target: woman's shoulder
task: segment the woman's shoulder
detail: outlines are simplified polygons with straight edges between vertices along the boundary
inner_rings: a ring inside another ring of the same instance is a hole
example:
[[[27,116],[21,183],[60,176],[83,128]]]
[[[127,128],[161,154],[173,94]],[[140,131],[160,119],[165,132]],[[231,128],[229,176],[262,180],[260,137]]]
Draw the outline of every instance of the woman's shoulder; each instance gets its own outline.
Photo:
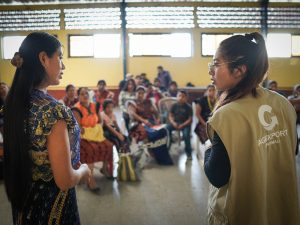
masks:
[[[36,115],[34,116],[43,115],[42,118],[35,117],[37,118],[35,119],[43,119],[57,117],[61,117],[68,118],[72,116],[72,113],[69,107],[66,106],[62,103],[51,96],[38,90],[34,90],[31,96],[31,105],[30,110],[31,114]]]
[[[66,108],[66,106],[64,104],[48,94],[38,90],[34,90],[32,93],[31,98],[31,103],[33,108],[37,108],[40,110],[46,110],[59,109]]]

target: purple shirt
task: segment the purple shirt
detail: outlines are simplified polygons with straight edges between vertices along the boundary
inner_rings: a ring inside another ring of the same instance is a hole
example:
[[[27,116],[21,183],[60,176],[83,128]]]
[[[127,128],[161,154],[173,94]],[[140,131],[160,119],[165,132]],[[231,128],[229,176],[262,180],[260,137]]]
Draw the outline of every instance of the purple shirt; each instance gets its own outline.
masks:
[[[167,90],[169,87],[169,85],[172,80],[172,79],[168,71],[163,70],[160,74],[159,72],[157,78],[160,80],[161,86],[166,88]]]

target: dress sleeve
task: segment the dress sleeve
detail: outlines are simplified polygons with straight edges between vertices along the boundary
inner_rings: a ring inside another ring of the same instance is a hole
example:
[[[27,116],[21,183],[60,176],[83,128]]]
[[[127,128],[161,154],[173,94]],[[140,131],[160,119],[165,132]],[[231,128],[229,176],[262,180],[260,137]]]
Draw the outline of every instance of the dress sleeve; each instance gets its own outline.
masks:
[[[66,122],[68,131],[72,131],[73,130],[75,125],[74,123],[72,111],[67,107],[60,103],[58,103],[51,107],[47,106],[43,111],[45,112],[43,116],[43,118],[41,122],[41,128],[43,132],[43,135],[47,135],[51,134],[52,126],[58,122],[56,121],[63,120]]]

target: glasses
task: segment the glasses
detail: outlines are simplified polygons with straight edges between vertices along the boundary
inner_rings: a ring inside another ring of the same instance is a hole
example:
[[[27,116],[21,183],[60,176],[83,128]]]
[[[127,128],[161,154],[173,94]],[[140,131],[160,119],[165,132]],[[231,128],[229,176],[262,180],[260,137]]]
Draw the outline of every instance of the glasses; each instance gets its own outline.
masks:
[[[234,63],[244,58],[245,57],[241,56],[239,57],[235,60],[221,63],[218,63],[214,62],[208,63],[208,67],[209,71],[211,71],[215,70],[215,68],[220,66],[232,63]]]
[[[214,62],[208,63],[208,70],[211,71],[215,70],[215,68],[223,65],[229,64],[237,61],[228,61],[230,62],[218,63]]]

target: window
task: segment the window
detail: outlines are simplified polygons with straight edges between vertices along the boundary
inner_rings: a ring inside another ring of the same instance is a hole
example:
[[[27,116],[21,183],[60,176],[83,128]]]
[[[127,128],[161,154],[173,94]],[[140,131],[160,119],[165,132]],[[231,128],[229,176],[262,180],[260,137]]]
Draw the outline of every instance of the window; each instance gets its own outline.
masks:
[[[65,30],[80,29],[84,30],[89,29],[116,29],[121,27],[121,21],[120,17],[121,13],[119,7],[115,7],[109,8],[86,8],[68,9],[64,9],[65,18],[64,16],[65,24]]]
[[[292,56],[300,56],[300,35],[292,35]]]
[[[194,14],[193,16],[194,7],[126,7],[126,19],[127,23],[126,27],[129,28],[194,28]]]
[[[233,35],[231,34],[202,34],[202,56],[213,56],[215,53],[219,45],[224,39],[228,38]]]
[[[120,38],[120,34],[94,34],[96,35],[79,36],[73,35],[69,36],[69,57],[84,57],[105,58],[119,58],[120,56],[120,46],[121,42]]]
[[[160,34],[135,34],[131,33],[133,34],[129,34],[129,52],[130,56],[158,56],[181,57],[191,57],[192,53],[192,48],[191,33],[182,33]]]
[[[97,58],[116,58],[120,57],[120,45],[121,43],[119,34],[97,34],[95,35],[94,36],[94,57]]]
[[[204,28],[261,28],[261,9],[257,7],[197,7],[197,22],[199,27]]]
[[[93,57],[94,53],[93,42],[93,36],[69,36],[69,41],[70,45],[69,50],[70,51],[69,56],[72,57]]]
[[[267,46],[268,56],[271,57],[291,57],[292,46],[291,45],[292,41],[291,38],[291,34],[283,33],[269,33],[267,36]]]
[[[60,19],[61,9],[50,9],[48,10],[28,10],[6,11],[0,11],[0,16],[1,20],[0,27],[0,31],[22,31],[45,30],[60,30]]]
[[[21,44],[25,38],[27,36],[4,36],[2,40],[3,58],[6,59],[12,59],[14,55],[14,53],[19,51],[19,48]]]

